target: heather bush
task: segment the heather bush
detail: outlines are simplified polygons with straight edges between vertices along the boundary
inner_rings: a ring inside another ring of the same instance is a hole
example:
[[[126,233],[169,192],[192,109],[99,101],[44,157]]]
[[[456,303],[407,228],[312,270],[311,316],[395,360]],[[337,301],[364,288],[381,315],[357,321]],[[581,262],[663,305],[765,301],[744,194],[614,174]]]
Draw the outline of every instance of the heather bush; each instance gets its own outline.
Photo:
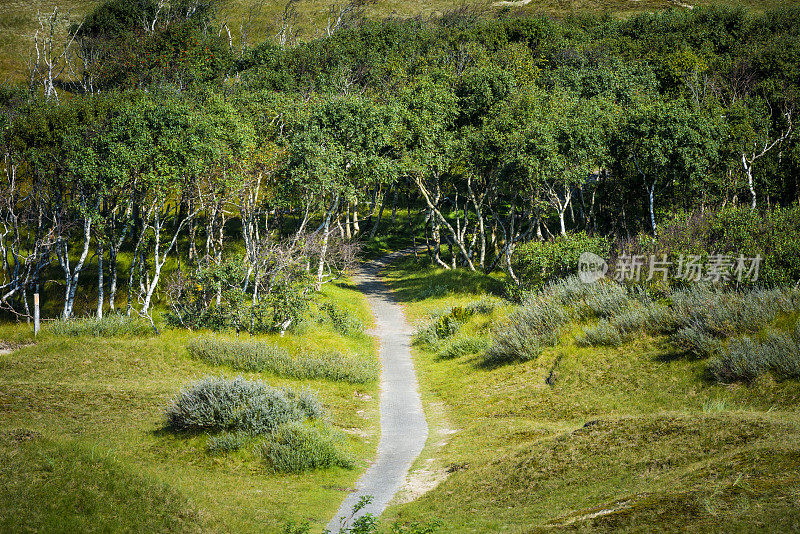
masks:
[[[671,335],[670,339],[673,345],[682,350],[697,357],[704,358],[709,356],[717,352],[722,345],[719,339],[709,334],[702,326],[696,325],[691,325],[679,329],[675,333]]]
[[[166,427],[173,430],[239,431],[255,434],[266,433],[287,422],[320,418],[323,413],[322,407],[316,395],[304,391],[298,392],[288,388],[278,388],[270,386],[260,380],[252,381],[237,377],[232,379],[209,376],[190,384],[180,391],[165,410]]]
[[[154,335],[155,331],[152,325],[144,319],[128,317],[121,314],[111,314],[100,319],[93,317],[81,319],[59,320],[52,322],[46,327],[52,335],[65,336],[118,337],[129,336],[145,336]]]
[[[296,473],[314,469],[337,467],[351,468],[355,465],[352,458],[344,449],[345,439],[341,432],[326,426],[292,422],[284,425],[274,430],[265,441],[257,446],[257,451],[273,470],[279,472]]]
[[[606,279],[602,279],[595,283],[590,284],[582,283],[578,277],[573,276],[547,285],[542,291],[542,297],[551,299],[572,309],[578,319],[597,317],[610,317],[618,314],[629,307],[632,301],[625,287]]]
[[[558,302],[554,302],[545,292],[538,292],[527,297],[521,307],[514,311],[503,326],[498,329],[491,344],[484,355],[485,363],[492,365],[517,361],[527,361],[537,358],[545,347],[554,345],[557,341],[560,329],[570,321],[570,315]]]
[[[257,372],[270,372],[280,376],[305,379],[315,379],[322,378],[337,381],[344,381],[352,383],[366,383],[377,379],[379,371],[377,362],[372,359],[362,358],[347,355],[334,351],[318,353],[307,352],[293,356],[287,349],[274,344],[260,341],[237,341],[210,336],[191,340],[186,348],[191,355],[214,365],[228,365],[237,370]]]
[[[595,325],[591,327],[585,327],[581,336],[576,341],[579,346],[618,346],[622,344],[623,338],[618,328],[605,319],[602,319]]]

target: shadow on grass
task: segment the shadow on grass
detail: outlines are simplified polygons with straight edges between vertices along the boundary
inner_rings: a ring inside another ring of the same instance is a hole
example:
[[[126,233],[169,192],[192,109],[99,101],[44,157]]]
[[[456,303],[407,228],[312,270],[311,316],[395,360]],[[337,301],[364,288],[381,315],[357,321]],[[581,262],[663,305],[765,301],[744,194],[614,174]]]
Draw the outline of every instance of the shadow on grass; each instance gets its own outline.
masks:
[[[498,296],[502,296],[504,292],[504,286],[502,281],[480,272],[473,272],[462,268],[446,270],[433,267],[425,261],[415,261],[413,257],[396,262],[388,268],[397,276],[387,282],[394,292],[395,299],[402,302],[412,302],[458,294],[483,295],[488,294]]]

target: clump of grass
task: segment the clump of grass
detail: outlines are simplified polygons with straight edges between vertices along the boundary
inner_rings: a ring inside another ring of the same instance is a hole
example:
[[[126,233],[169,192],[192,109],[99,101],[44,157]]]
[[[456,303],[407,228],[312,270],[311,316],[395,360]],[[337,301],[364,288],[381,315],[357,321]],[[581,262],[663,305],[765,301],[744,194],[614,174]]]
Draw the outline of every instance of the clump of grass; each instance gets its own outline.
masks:
[[[467,355],[479,354],[486,350],[490,343],[488,339],[484,337],[474,336],[469,336],[465,337],[459,337],[448,341],[438,353],[439,359],[452,359],[461,357]]]
[[[462,306],[454,306],[443,310],[437,311],[430,314],[430,323],[417,331],[414,336],[414,344],[421,345],[436,350],[440,342],[444,341],[458,333],[463,325],[475,314],[475,310],[471,308]]]
[[[257,451],[273,470],[279,472],[296,473],[314,469],[337,467],[352,468],[354,464],[352,457],[343,450],[345,440],[342,433],[326,426],[309,424],[303,424],[296,422],[283,425],[270,434],[269,438],[257,446]]]
[[[342,336],[359,337],[364,334],[364,323],[350,311],[331,302],[325,302],[320,307],[322,311],[326,313],[334,330]]]
[[[320,418],[323,414],[323,409],[316,395],[304,391],[298,392],[288,388],[276,388],[268,385],[260,380],[251,381],[238,377],[232,379],[210,376],[189,384],[186,388],[180,391],[165,410],[166,424],[167,428],[174,430],[239,431],[251,434],[260,434],[268,432],[287,422]]]
[[[248,438],[248,434],[241,432],[222,432],[222,433],[209,437],[206,447],[208,452],[212,454],[225,454],[239,450],[246,442]]]
[[[50,333],[57,336],[71,336],[76,337],[80,336],[103,337],[130,337],[154,335],[155,331],[150,323],[140,318],[134,318],[119,314],[111,314],[100,319],[93,317],[79,319],[59,320],[50,323],[46,328]]]
[[[192,339],[187,346],[188,351],[194,357],[215,365],[229,365],[236,370],[256,372],[270,372],[283,377],[306,379],[316,379],[320,378],[353,383],[366,383],[377,379],[379,371],[377,362],[371,359],[350,356],[334,351],[315,353],[308,352],[294,356],[285,348],[271,343],[256,341],[238,341],[211,336]]]
[[[770,372],[783,379],[800,378],[800,339],[781,332],[772,332],[763,340],[756,340],[746,336],[732,341],[721,352],[718,356],[710,360],[708,366],[710,373],[720,382],[751,381],[760,375]]]

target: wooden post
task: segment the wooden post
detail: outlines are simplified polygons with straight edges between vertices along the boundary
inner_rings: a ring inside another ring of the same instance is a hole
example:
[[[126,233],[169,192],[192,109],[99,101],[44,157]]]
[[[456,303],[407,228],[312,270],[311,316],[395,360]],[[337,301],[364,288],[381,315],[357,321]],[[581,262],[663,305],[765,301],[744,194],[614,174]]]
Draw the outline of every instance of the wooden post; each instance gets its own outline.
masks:
[[[38,292],[34,294],[34,331],[35,337],[38,333],[40,328],[40,315],[39,296]]]

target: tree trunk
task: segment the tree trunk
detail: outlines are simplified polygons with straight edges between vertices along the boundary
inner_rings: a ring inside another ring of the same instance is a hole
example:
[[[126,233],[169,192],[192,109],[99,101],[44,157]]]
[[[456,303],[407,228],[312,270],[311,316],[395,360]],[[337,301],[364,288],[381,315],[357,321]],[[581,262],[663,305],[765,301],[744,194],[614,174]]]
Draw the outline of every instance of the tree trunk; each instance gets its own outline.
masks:
[[[84,242],[82,251],[78,262],[75,266],[74,270],[70,271],[68,255],[68,248],[67,244],[62,242],[61,250],[64,257],[62,261],[62,266],[65,271],[65,299],[62,317],[65,320],[72,318],[75,297],[80,274],[89,251],[91,238],[91,227],[92,223],[91,218],[86,218],[84,222]]]
[[[98,263],[98,288],[97,311],[97,318],[102,319],[103,315],[104,293],[103,263],[104,255],[104,247],[101,240],[98,239],[97,249]]]

